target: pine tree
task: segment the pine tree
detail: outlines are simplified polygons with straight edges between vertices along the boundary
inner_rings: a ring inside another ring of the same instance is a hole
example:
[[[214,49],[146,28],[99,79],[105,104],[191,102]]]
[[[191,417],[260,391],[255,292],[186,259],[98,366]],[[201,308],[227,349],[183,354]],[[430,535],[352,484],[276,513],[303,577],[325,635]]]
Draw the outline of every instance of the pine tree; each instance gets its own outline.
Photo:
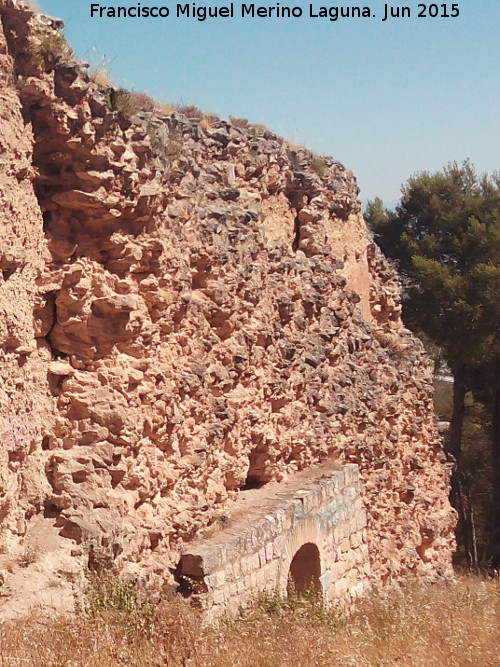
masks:
[[[404,303],[404,320],[417,334],[421,332],[441,349],[453,375],[453,405],[448,444],[448,450],[458,463],[452,482],[452,497],[458,505],[462,433],[468,377],[472,369],[489,377],[492,423],[492,449],[494,469],[491,528],[492,536],[489,551],[490,563],[496,567],[500,566],[500,299],[500,179],[496,177],[479,178],[469,161],[460,165],[453,163],[436,173],[422,172],[411,177],[403,188],[401,200],[395,211],[384,209],[381,199],[369,203],[366,212],[367,221],[384,252],[396,261],[405,286]]]

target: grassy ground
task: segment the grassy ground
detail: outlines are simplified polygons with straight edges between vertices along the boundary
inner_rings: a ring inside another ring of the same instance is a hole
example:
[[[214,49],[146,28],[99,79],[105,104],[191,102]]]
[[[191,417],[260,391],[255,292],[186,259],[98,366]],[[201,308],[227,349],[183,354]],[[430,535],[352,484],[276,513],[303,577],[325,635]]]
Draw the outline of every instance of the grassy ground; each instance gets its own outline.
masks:
[[[341,618],[335,611],[307,602],[282,603],[274,599],[261,600],[255,608],[231,623],[225,623],[216,629],[202,629],[198,614],[181,601],[152,604],[131,588],[110,580],[108,585],[95,587],[84,609],[67,618],[51,618],[41,613],[33,614],[28,618],[0,626],[0,666],[84,666],[107,667],[122,665],[129,667],[171,666],[200,667],[244,667],[380,666],[385,665],[439,667],[467,666],[496,667],[500,664],[500,580],[460,577],[455,585],[430,587],[412,586],[383,600],[375,598],[364,602],[350,619]]]

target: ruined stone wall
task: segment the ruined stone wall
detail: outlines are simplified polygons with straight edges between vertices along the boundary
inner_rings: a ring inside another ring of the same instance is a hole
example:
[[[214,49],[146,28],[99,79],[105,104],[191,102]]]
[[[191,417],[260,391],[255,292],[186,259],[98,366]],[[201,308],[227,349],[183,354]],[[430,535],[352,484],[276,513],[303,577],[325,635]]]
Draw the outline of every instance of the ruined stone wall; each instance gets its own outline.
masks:
[[[53,356],[47,345],[36,346],[36,328],[33,313],[39,293],[37,282],[50,258],[43,235],[41,211],[30,180],[35,175],[32,160],[33,138],[30,127],[24,121],[18,92],[15,86],[14,65],[7,46],[4,33],[0,30],[0,376],[0,490],[0,518],[4,548],[14,543],[26,533],[26,519],[43,508],[43,500],[50,491],[41,458],[37,454],[41,448],[43,423],[49,423],[53,405],[47,382],[47,365]]]
[[[397,279],[366,232],[352,174],[332,158],[320,158],[266,131],[210,118],[135,109],[137,98],[93,83],[85,66],[75,61],[50,19],[43,19],[19,0],[1,0],[0,187],[2,258],[0,282],[0,410],[3,438],[1,548],[8,557],[29,543],[32,518],[43,515],[57,533],[58,549],[68,548],[81,565],[97,548],[108,552],[121,566],[150,580],[169,578],[184,544],[227,514],[240,487],[277,480],[329,458],[360,464],[368,517],[368,540],[374,582],[393,581],[407,574],[449,575],[454,520],[448,501],[448,471],[433,419],[431,368],[420,343],[401,324]]]

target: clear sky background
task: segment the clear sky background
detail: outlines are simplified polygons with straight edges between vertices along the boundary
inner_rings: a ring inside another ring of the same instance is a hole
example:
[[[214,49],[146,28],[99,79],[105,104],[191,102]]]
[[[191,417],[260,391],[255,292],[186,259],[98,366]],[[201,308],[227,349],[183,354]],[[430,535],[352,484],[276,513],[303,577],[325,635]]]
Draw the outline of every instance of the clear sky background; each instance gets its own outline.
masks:
[[[165,102],[191,104],[223,117],[231,115],[264,124],[283,137],[339,159],[357,175],[363,201],[380,195],[389,206],[399,198],[401,184],[415,171],[440,169],[448,162],[470,158],[479,172],[500,170],[500,0],[461,0],[459,18],[417,18],[417,2],[407,2],[413,17],[383,21],[384,2],[365,0],[377,18],[346,18],[336,21],[309,18],[309,3],[295,3],[305,11],[302,18],[208,19],[204,22],[174,16],[176,3],[169,0],[141,0],[141,5],[166,5],[172,10],[169,19],[90,19],[90,0],[39,0],[42,11],[65,20],[65,33],[77,56],[95,63],[108,62],[111,77],[116,84],[147,93]],[[129,0],[103,0],[102,5],[135,5]],[[313,7],[330,6],[325,0],[313,3]],[[229,4],[225,2],[206,2],[212,6]],[[241,3],[234,3],[237,15]]]

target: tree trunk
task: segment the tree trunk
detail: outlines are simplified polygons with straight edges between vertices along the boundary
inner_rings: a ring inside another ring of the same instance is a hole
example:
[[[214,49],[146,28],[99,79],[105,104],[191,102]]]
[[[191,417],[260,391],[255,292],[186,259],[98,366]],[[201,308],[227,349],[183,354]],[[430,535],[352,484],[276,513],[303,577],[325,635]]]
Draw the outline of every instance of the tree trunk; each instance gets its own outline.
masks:
[[[458,493],[456,499],[458,503],[457,510],[459,514],[461,526],[461,531],[467,562],[470,568],[477,572],[478,562],[478,556],[476,530],[473,506],[471,501],[469,480],[468,476],[463,473],[459,472],[457,486]]]
[[[489,543],[489,556],[488,561],[491,568],[497,571],[500,567],[500,361],[495,362],[492,392],[492,481],[491,504],[490,536]]]
[[[452,414],[450,424],[448,447],[448,451],[455,459],[457,467],[460,463],[463,423],[465,411],[465,397],[466,393],[465,380],[466,368],[465,364],[460,363],[455,365],[453,369],[453,399]]]
[[[463,424],[465,413],[465,401],[466,389],[465,382],[466,368],[464,364],[456,364],[453,368],[453,393],[452,412],[447,449],[448,453],[454,457],[454,464],[451,479],[450,501],[458,514],[458,520],[457,535],[461,537],[465,551],[468,565],[473,568],[477,566],[477,557],[474,550],[474,527],[471,514],[468,510],[468,504],[464,498],[463,479],[461,460]]]

